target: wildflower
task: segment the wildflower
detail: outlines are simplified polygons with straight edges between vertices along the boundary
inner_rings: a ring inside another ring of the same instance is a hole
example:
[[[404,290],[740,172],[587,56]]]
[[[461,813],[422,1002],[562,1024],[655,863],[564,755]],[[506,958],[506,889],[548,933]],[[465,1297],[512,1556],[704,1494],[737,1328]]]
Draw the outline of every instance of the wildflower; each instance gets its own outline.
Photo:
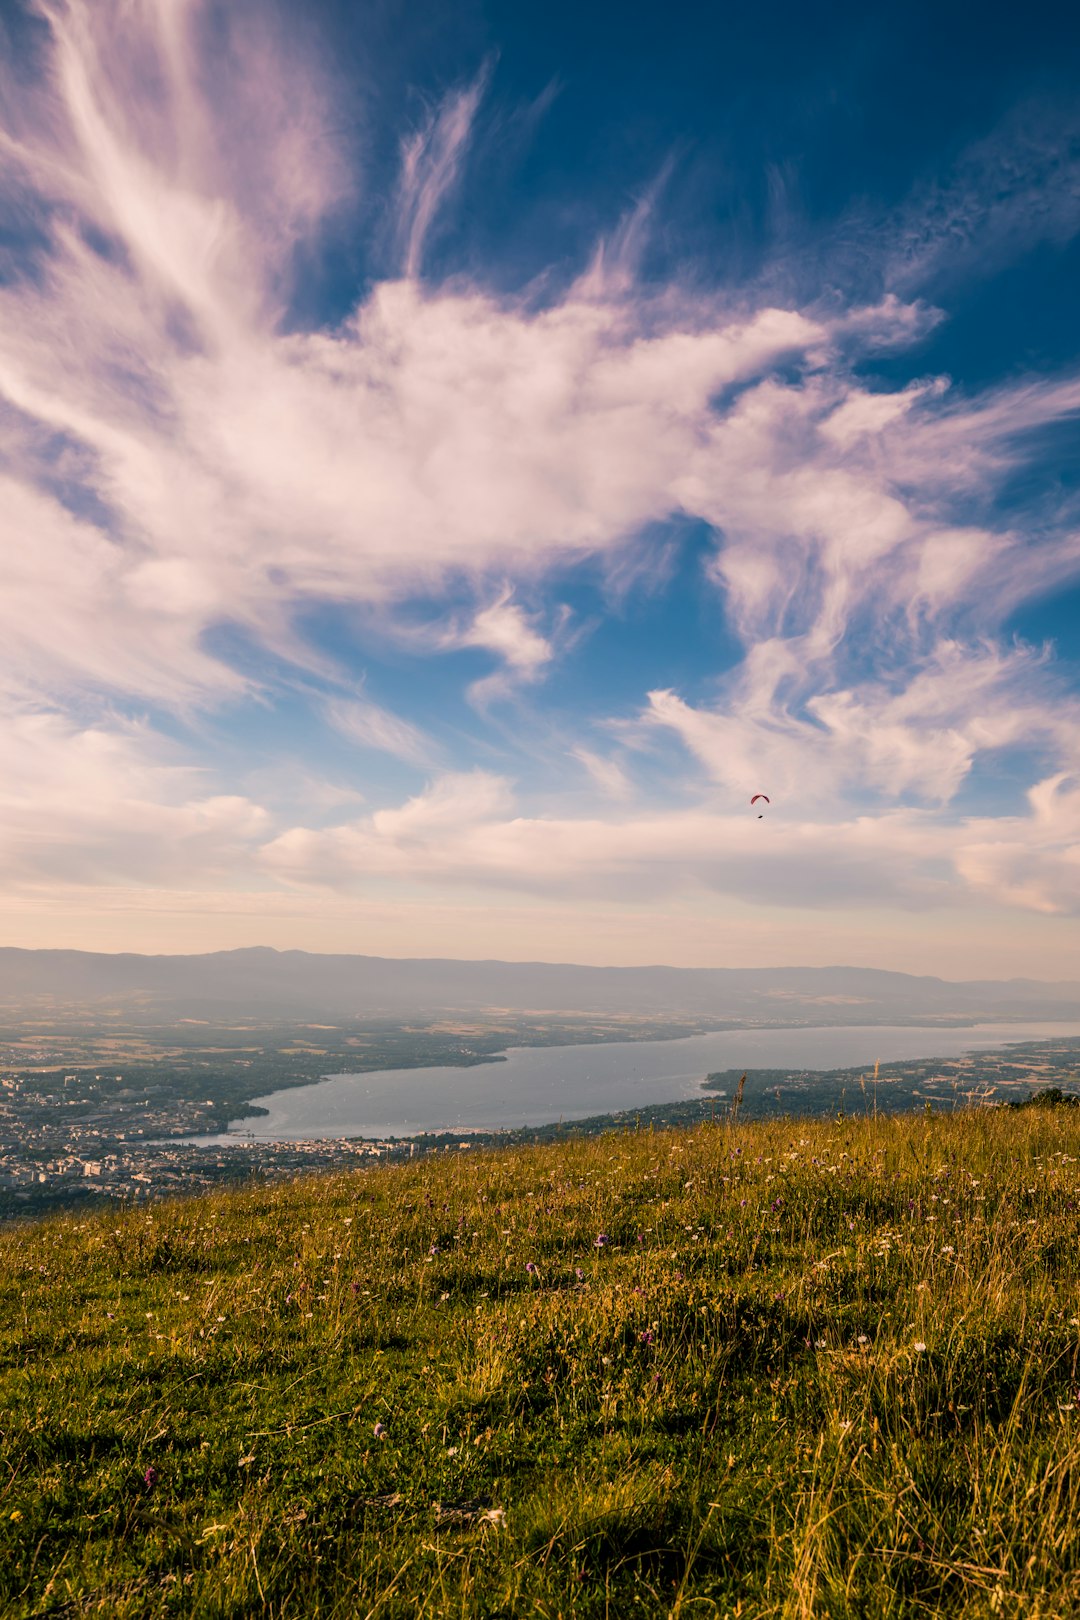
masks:
[[[9,1516],[9,1521],[18,1522],[22,1520],[23,1516],[22,1512],[17,1509],[11,1512]]]
[[[594,1245],[597,1249],[604,1247],[610,1240],[609,1235],[604,1232],[600,1232],[595,1240]]]
[[[864,1334],[859,1334],[857,1342],[860,1344],[864,1344],[869,1343],[868,1336]]]
[[[151,1489],[156,1483],[159,1477],[157,1470],[151,1465],[145,1469],[143,1478],[146,1489]]]
[[[639,1336],[641,1342],[650,1346],[655,1340],[655,1333],[650,1329],[645,1329]]]
[[[927,1344],[921,1341],[915,1341],[913,1348],[916,1352],[921,1353],[927,1351]]]
[[[575,1273],[578,1281],[583,1281],[585,1273],[581,1267],[575,1267]]]
[[[387,1437],[388,1431],[385,1426],[381,1421],[377,1421],[374,1425],[373,1430],[373,1436],[377,1439],[382,1439]]]
[[[537,1267],[531,1260],[526,1263],[526,1272],[530,1275],[537,1275]]]

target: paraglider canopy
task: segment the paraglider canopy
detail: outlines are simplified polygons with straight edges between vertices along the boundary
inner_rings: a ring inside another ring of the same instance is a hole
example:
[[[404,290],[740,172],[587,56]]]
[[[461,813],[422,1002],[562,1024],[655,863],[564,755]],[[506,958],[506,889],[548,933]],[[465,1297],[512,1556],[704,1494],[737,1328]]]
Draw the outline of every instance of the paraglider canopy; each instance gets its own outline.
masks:
[[[752,808],[759,800],[769,804],[772,803],[767,795],[761,793],[757,793],[752,796],[750,803]],[[763,819],[762,813],[758,813],[758,819]]]

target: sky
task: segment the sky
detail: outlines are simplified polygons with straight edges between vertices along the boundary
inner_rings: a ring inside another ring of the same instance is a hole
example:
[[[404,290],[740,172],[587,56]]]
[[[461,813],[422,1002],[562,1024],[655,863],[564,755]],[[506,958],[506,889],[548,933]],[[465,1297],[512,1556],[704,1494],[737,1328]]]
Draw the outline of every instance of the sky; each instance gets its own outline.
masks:
[[[562,0],[228,0],[0,0],[0,944],[169,952],[261,945],[375,954],[721,966],[848,963],[964,977],[1080,978],[1080,17],[1072,7],[842,4],[822,8]]]

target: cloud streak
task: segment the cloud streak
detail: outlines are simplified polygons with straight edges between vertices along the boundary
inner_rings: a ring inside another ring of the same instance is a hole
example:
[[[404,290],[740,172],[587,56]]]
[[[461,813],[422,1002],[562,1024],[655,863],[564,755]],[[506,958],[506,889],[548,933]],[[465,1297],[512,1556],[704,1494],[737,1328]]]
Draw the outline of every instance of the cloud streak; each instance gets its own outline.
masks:
[[[437,751],[435,743],[417,727],[399,716],[368,700],[333,698],[327,702],[325,713],[330,723],[340,734],[364,747],[387,753],[407,763],[428,767]]]
[[[440,208],[447,202],[459,179],[488,77],[486,69],[472,84],[447,96],[423,126],[401,143],[401,173],[397,203],[397,232],[401,246],[401,269],[406,278],[415,279],[421,272],[425,244]]]
[[[841,906],[929,911],[987,900],[1049,915],[1080,914],[1080,780],[1060,774],[1033,787],[1026,814],[996,818],[972,816],[946,824],[928,811],[904,810],[807,820],[778,806],[763,820],[701,804],[677,811],[541,818],[517,815],[511,783],[488,772],[475,772],[441,777],[403,805],[330,830],[291,829],[263,846],[259,858],[267,870],[291,883],[357,888],[391,879],[631,901],[704,891],[768,906],[822,909]]]

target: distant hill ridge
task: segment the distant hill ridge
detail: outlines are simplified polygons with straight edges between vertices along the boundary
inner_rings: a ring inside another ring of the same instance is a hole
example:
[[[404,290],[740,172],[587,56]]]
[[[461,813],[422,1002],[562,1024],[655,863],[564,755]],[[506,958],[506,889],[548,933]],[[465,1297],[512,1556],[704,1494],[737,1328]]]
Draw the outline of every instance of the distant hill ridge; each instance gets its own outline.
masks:
[[[1080,1018],[1080,983],[1020,979],[955,982],[933,977],[851,966],[756,968],[599,967],[545,962],[468,961],[434,958],[401,959],[255,947],[193,955],[118,954],[0,947],[0,1006],[10,1010],[36,1003],[94,1006],[115,1002],[166,1017],[228,1016],[358,1018],[405,1013],[494,1009],[708,1017],[792,1022],[851,1023],[948,1019]]]

